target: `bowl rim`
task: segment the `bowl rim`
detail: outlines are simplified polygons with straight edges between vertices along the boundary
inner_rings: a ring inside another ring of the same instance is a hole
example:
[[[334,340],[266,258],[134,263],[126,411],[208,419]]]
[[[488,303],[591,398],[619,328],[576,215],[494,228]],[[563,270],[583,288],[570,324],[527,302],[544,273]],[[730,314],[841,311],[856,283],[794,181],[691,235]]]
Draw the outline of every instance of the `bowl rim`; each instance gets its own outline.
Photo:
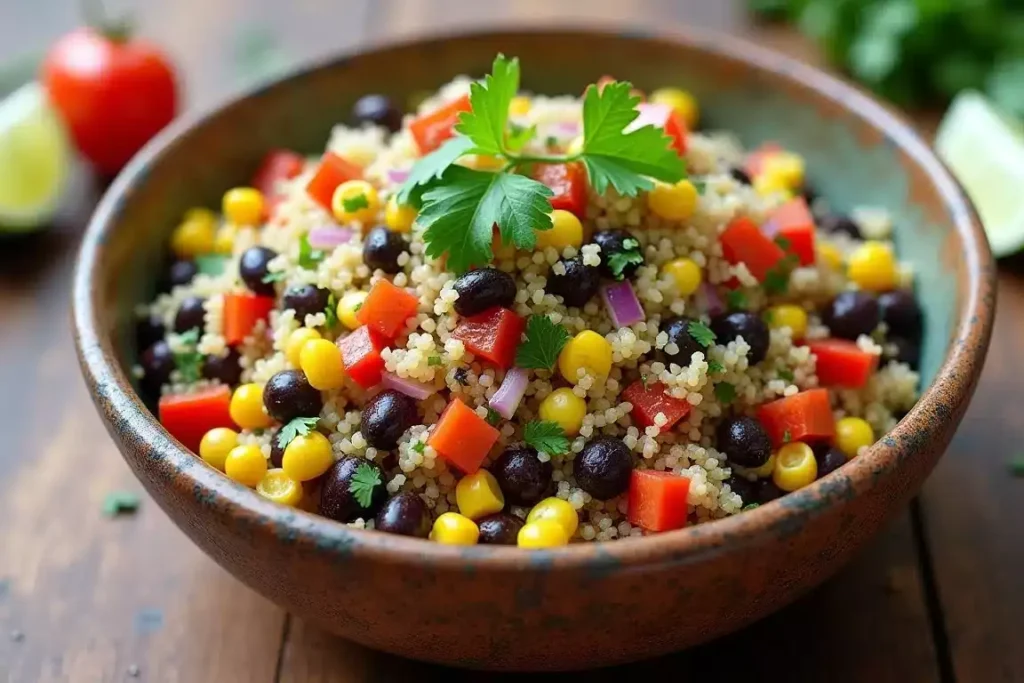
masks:
[[[463,568],[469,561],[478,569],[511,570],[560,568],[593,570],[596,562],[601,565],[688,564],[798,528],[824,511],[837,490],[864,492],[872,488],[880,475],[894,470],[943,423],[935,418],[940,403],[953,412],[970,398],[983,364],[993,326],[996,286],[995,264],[976,211],[955,178],[904,118],[852,85],[796,59],[736,37],[713,30],[679,27],[621,31],[602,22],[576,22],[543,28],[521,23],[506,27],[429,32],[390,40],[371,41],[343,53],[308,62],[276,79],[228,97],[213,106],[180,116],[145,146],[111,184],[91,218],[82,243],[74,277],[72,302],[75,343],[82,371],[99,410],[126,460],[138,459],[138,467],[153,466],[130,449],[127,442],[147,444],[181,474],[165,483],[185,493],[218,502],[205,510],[227,524],[241,516],[271,534],[341,556],[424,567]],[[449,546],[421,539],[351,528],[317,515],[275,504],[206,465],[169,435],[138,397],[117,361],[113,341],[101,322],[99,289],[92,285],[99,276],[102,246],[119,221],[120,208],[135,183],[182,134],[211,120],[237,102],[356,58],[366,59],[383,50],[405,49],[456,40],[500,40],[530,34],[618,37],[681,46],[786,81],[846,110],[850,115],[878,131],[918,166],[943,198],[952,229],[959,235],[968,286],[944,359],[933,380],[907,415],[867,452],[809,486],[742,514],[641,538],[622,538],[609,543],[581,543],[529,553],[510,546]]]

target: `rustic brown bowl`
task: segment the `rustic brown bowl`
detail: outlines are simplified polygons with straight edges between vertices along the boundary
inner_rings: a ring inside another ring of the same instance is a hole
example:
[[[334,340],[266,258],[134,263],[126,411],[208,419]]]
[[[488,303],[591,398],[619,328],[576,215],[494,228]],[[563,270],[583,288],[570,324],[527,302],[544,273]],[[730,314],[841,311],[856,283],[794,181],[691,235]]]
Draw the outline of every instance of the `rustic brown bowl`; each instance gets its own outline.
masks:
[[[405,656],[467,667],[495,669],[564,669],[590,667],[643,658],[690,646],[739,628],[787,604],[829,576],[916,492],[944,450],[966,409],[981,370],[992,326],[995,298],[993,261],[975,213],[954,179],[910,128],[875,102],[834,78],[774,53],[705,32],[646,35],[567,30],[482,33],[403,43],[332,60],[238,99],[208,115],[177,123],[147,147],[113,185],[94,217],[84,241],[74,287],[74,318],[80,363],[99,410],[132,470],[163,509],[208,554],[244,582],[296,614],[362,644]],[[398,97],[441,84],[457,73],[483,74],[497,51],[522,57],[525,86],[541,92],[575,92],[607,72],[646,88],[679,83],[697,93],[708,122],[737,131],[749,144],[774,137],[806,155],[814,184],[840,205],[881,203],[896,215],[900,252],[915,265],[928,329],[923,362],[926,388],[918,405],[868,452],[805,489],[742,515],[653,537],[530,552],[500,547],[448,547],[420,540],[350,529],[322,518],[270,503],[207,466],[170,437],[141,402],[131,384],[133,307],[150,296],[169,232],[182,211],[193,205],[215,206],[223,190],[248,178],[266,148],[284,146],[312,152],[323,148],[331,123],[342,120],[356,96],[378,90]]]

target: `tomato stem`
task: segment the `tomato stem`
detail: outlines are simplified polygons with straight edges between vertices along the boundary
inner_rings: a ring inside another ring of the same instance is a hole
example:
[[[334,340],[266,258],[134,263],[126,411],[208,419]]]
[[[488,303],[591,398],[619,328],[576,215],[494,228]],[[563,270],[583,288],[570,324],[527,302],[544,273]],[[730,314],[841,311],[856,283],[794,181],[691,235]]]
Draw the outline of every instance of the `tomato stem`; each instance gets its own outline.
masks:
[[[110,41],[117,43],[124,43],[131,37],[132,31],[131,23],[127,17],[113,18],[107,13],[103,0],[81,0],[82,13],[85,19],[86,24],[101,34]]]

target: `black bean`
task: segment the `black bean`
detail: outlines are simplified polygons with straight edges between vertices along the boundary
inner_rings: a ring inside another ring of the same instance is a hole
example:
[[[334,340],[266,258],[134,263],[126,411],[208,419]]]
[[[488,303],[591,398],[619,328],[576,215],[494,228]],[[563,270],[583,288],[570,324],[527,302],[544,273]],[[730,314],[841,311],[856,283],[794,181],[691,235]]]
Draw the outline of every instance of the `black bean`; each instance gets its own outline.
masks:
[[[197,329],[201,334],[205,327],[205,316],[204,299],[193,296],[183,300],[175,317],[174,328],[175,332],[179,333],[185,333],[193,329]]]
[[[373,518],[385,503],[388,498],[383,473],[376,463],[360,458],[349,456],[335,462],[323,476],[319,511],[321,515],[343,523],[351,522],[359,518],[366,520]],[[353,478],[361,468],[365,473],[367,467],[375,473],[379,482],[373,487],[369,506],[364,507],[352,489]]]
[[[177,286],[188,285],[198,273],[198,268],[194,261],[188,260],[177,260],[172,263],[168,271],[168,281],[171,287]]]
[[[717,449],[725,454],[730,462],[746,468],[756,468],[766,464],[772,453],[771,442],[764,429],[758,421],[748,416],[737,416],[727,418],[720,424],[717,430]]]
[[[876,328],[880,320],[880,313],[878,300],[871,294],[857,290],[842,292],[835,297],[827,308],[823,312],[822,321],[829,329],[832,336],[855,341],[860,335],[870,335]]]
[[[287,290],[282,298],[282,308],[294,310],[296,319],[302,326],[307,315],[314,315],[325,312],[329,302],[331,293],[328,289],[317,287],[311,284],[304,284],[291,287]]]
[[[429,510],[419,495],[409,492],[402,492],[391,498],[385,503],[377,514],[375,520],[375,529],[383,532],[422,538],[428,538],[432,526]]]
[[[750,480],[738,474],[733,473],[726,482],[730,487],[732,491],[741,496],[744,506],[752,502],[756,502],[758,484],[756,480]]]
[[[730,169],[730,174],[737,182],[748,186],[752,184],[751,178],[746,172],[745,170],[739,167],[734,167]]]
[[[271,435],[271,453],[270,460],[273,467],[278,468],[283,467],[283,461],[284,449],[279,445],[278,438],[280,433],[280,429],[275,429]]]
[[[919,342],[905,337],[897,336],[889,336],[884,347],[887,351],[885,355],[887,359],[907,364],[912,369],[916,370],[919,368],[921,351]]]
[[[240,383],[242,368],[240,364],[240,353],[232,347],[226,355],[207,355],[204,360],[202,370],[202,377],[213,380],[217,380],[226,385],[234,386]]]
[[[814,450],[817,463],[818,472],[817,479],[823,477],[841,467],[847,460],[845,454],[837,448],[827,447]]]
[[[144,373],[141,382],[141,386],[144,392],[151,396],[159,396],[161,387],[169,382],[171,374],[175,367],[174,355],[166,341],[160,339],[141,354],[140,363]]]
[[[757,493],[755,502],[759,504],[765,504],[770,502],[785,495],[785,492],[780,489],[770,478],[759,480]]]
[[[848,216],[843,214],[832,213],[823,217],[820,222],[820,227],[825,233],[842,234],[854,239],[858,240],[862,239],[862,233],[857,223]]]
[[[358,99],[353,107],[351,120],[353,124],[359,125],[367,123],[387,128],[392,133],[397,132],[402,126],[402,114],[387,96],[379,94],[368,94]]]
[[[265,247],[258,246],[247,249],[240,258],[239,267],[240,276],[245,284],[253,293],[266,296],[273,296],[275,292],[274,282],[264,282],[264,278],[268,275],[268,263],[279,255],[275,251]]]
[[[684,367],[691,363],[692,355],[697,352],[707,353],[705,348],[698,343],[690,333],[689,326],[695,321],[691,318],[681,316],[668,319],[662,322],[661,330],[667,334],[669,343],[675,344],[678,348],[677,353],[662,352],[665,358]]]
[[[370,269],[379,269],[388,274],[396,274],[402,270],[398,257],[409,248],[408,242],[402,235],[384,226],[376,226],[367,233],[363,245],[363,261]]]
[[[417,405],[413,398],[394,390],[384,390],[368,401],[363,409],[361,421],[361,434],[372,447],[384,450],[390,450],[396,447],[400,438],[405,431],[418,422]]]
[[[636,238],[628,232],[618,229],[611,229],[598,232],[593,236],[593,242],[601,246],[601,272],[606,277],[618,280],[630,279],[644,262],[643,253]]]
[[[454,305],[456,312],[463,316],[472,316],[495,307],[511,308],[515,300],[517,290],[514,278],[504,271],[488,267],[466,272],[455,280],[454,287],[459,296]]]
[[[502,512],[483,517],[477,521],[479,532],[478,543],[483,544],[508,545],[516,545],[518,534],[524,524],[523,520],[509,513]]]
[[[535,449],[519,442],[507,447],[490,468],[492,474],[498,482],[507,503],[522,506],[531,506],[543,499],[551,487],[552,483],[553,466],[550,461],[541,462]]]
[[[161,316],[151,314],[139,320],[136,327],[136,348],[142,350],[147,349],[157,342],[164,339],[166,332]]]
[[[596,267],[583,264],[582,256],[578,256],[560,262],[565,266],[565,274],[557,274],[553,271],[548,274],[546,289],[549,293],[562,297],[566,306],[583,307],[597,292],[599,288],[601,271]]]
[[[750,348],[747,358],[750,365],[755,365],[766,357],[770,341],[770,334],[769,329],[763,320],[757,315],[748,312],[738,311],[717,316],[711,320],[710,328],[716,335],[716,344],[725,345],[741,336]]]
[[[573,470],[578,486],[598,500],[607,500],[623,493],[628,489],[633,465],[630,449],[619,439],[611,437],[599,437],[588,442],[573,463]]]
[[[879,295],[878,300],[882,321],[886,322],[890,334],[914,340],[919,339],[922,331],[922,311],[912,292],[905,290],[894,290]]]
[[[323,407],[321,392],[310,385],[304,373],[298,370],[284,370],[273,375],[264,387],[263,398],[267,413],[278,422],[285,424],[298,417],[318,417]]]

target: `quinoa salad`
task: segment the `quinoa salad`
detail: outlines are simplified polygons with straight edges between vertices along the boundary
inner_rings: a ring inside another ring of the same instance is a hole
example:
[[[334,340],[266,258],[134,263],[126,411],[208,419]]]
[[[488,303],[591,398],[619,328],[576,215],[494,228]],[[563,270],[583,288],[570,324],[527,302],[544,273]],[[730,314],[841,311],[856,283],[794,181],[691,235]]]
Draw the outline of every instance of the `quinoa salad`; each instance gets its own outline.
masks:
[[[912,293],[912,272],[895,257],[886,212],[864,206],[842,214],[813,192],[802,156],[769,141],[747,150],[729,133],[704,130],[695,97],[674,85],[645,93],[606,76],[577,95],[545,96],[521,91],[518,60],[498,56],[484,79],[459,77],[404,111],[392,97],[365,95],[315,158],[284,149],[270,150],[248,184],[225,192],[220,212],[198,206],[186,212],[170,237],[172,260],[155,300],[138,310],[139,385],[168,431],[209,465],[268,499],[357,527],[457,544],[489,543],[538,548],[651,534],[740,514],[814,482],[861,454],[893,426],[917,399],[922,313]]]

